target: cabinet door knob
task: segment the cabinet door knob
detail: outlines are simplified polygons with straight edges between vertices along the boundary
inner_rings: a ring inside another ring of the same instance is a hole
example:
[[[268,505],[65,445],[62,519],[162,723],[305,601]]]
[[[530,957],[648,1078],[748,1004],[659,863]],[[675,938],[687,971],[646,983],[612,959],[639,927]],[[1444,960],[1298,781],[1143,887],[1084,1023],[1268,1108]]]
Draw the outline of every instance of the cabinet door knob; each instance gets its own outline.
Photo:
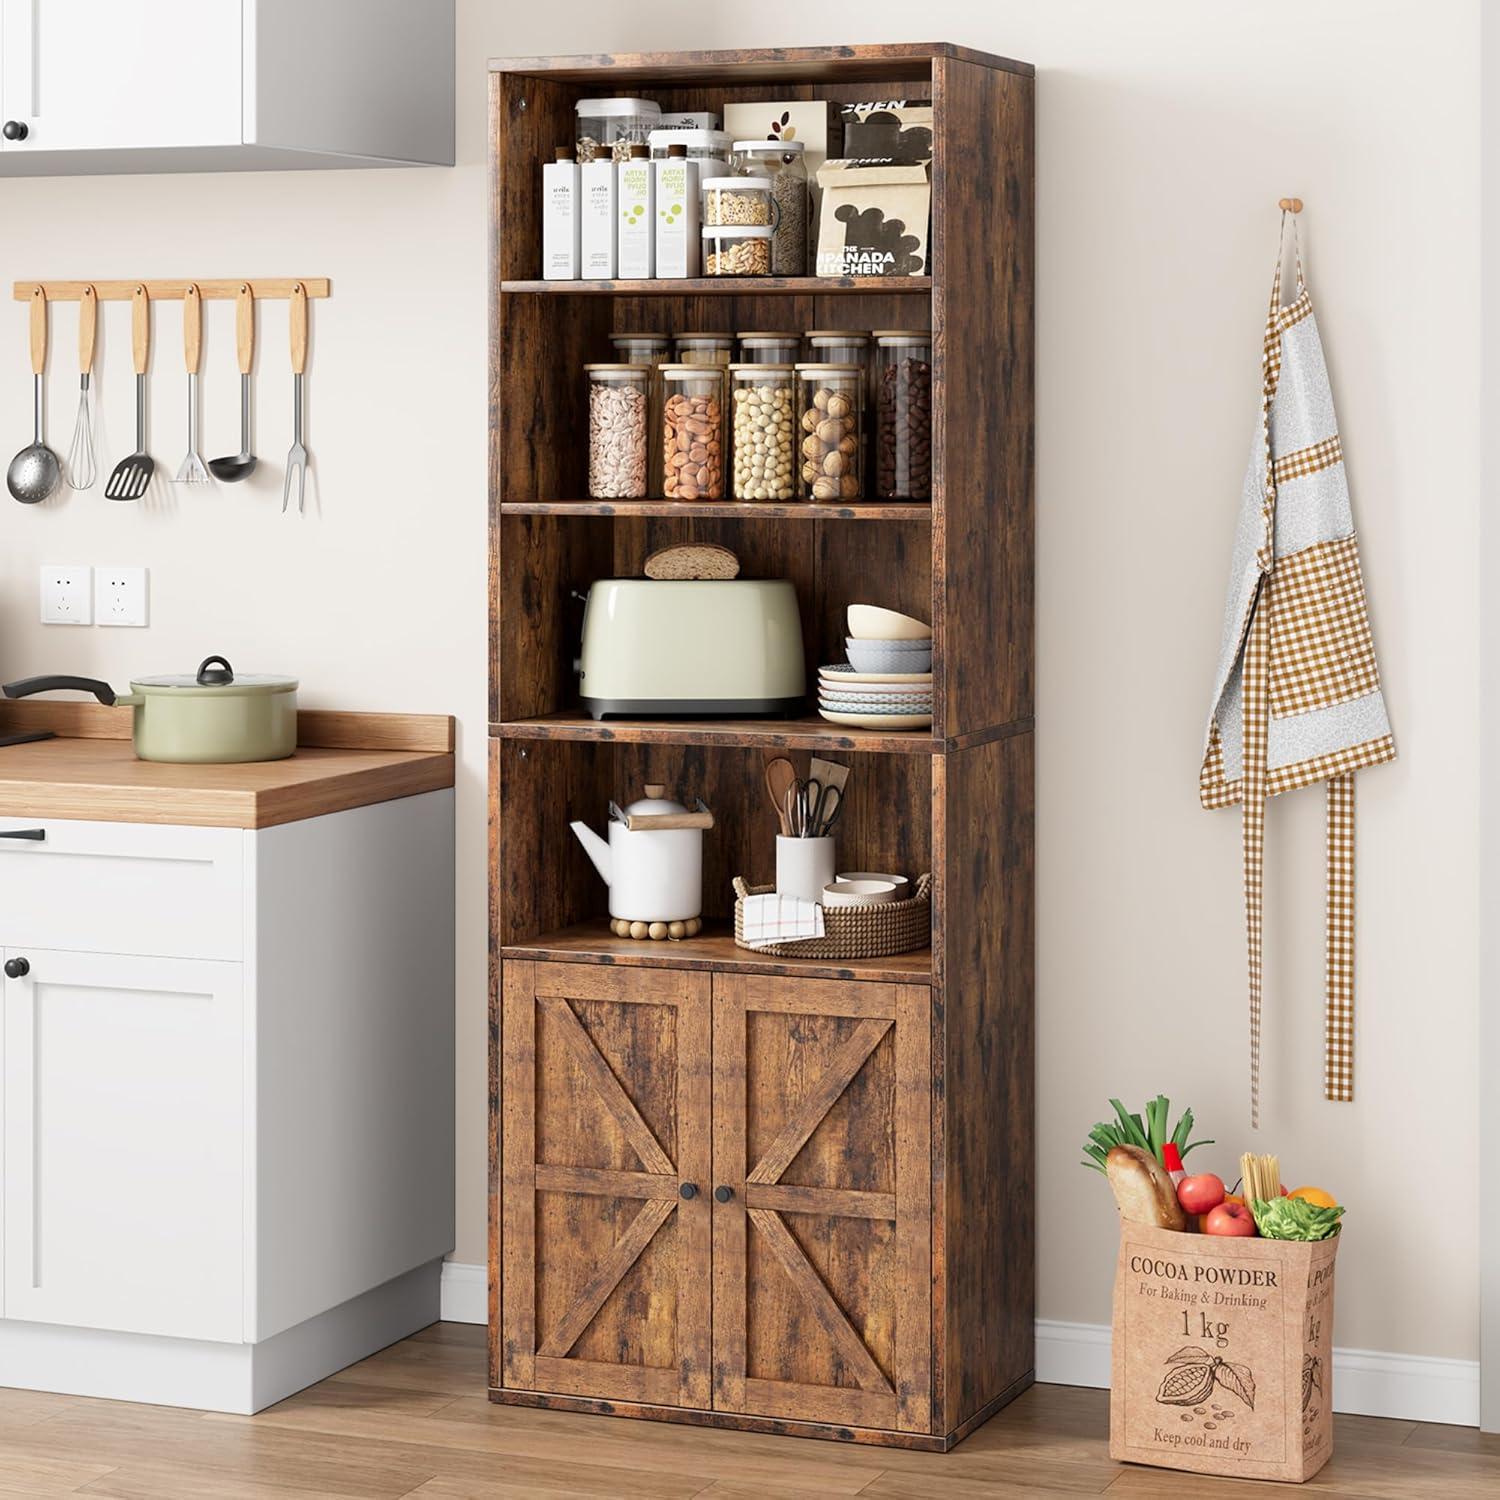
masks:
[[[24,957],[17,957],[5,961],[3,968],[7,978],[18,979],[25,977],[30,971],[29,961]]]
[[[714,1196],[717,1201],[721,1203],[728,1203],[734,1198],[734,1191],[730,1186],[721,1184],[714,1189]]]
[[[23,141],[28,137],[29,131],[28,127],[23,121],[9,120],[4,123],[2,132],[5,139],[11,141]]]
[[[693,1200],[697,1195],[698,1191],[697,1184],[690,1182],[683,1182],[679,1190],[681,1198],[685,1200]]]

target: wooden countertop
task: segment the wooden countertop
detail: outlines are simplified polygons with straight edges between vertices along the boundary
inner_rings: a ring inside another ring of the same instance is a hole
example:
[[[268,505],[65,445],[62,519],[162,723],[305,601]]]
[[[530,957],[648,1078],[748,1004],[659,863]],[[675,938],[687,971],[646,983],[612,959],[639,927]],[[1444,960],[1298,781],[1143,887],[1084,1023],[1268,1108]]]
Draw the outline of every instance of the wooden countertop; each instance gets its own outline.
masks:
[[[62,713],[43,715],[36,699],[23,717],[9,703],[0,714],[0,732],[53,727],[59,738],[0,747],[0,816],[178,824],[258,829],[453,786],[452,721],[447,718],[302,712],[299,716],[299,749],[289,759],[233,765],[170,764],[137,760],[128,736],[130,712],[62,702],[51,706]]]

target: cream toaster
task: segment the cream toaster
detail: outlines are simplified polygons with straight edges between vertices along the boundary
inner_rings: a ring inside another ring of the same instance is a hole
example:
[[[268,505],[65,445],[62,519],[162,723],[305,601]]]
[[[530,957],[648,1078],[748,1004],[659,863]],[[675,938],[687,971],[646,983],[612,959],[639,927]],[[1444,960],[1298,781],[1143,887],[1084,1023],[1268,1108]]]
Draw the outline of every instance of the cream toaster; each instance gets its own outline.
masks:
[[[594,717],[656,715],[770,715],[795,713],[802,708],[806,686],[802,631],[794,585],[788,580],[710,580],[612,579],[593,583],[585,607],[579,668],[582,706]]]

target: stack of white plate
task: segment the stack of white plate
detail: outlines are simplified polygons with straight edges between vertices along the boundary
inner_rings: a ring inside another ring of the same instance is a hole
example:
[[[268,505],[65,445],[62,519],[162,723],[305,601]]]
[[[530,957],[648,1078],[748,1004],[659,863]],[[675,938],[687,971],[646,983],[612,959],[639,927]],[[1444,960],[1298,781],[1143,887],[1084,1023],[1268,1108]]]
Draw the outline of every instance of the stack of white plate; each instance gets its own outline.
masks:
[[[855,727],[897,729],[929,727],[933,720],[931,627],[917,619],[875,606],[851,605],[848,610],[849,636],[845,639],[849,662],[819,668],[819,709],[823,717],[835,723]]]

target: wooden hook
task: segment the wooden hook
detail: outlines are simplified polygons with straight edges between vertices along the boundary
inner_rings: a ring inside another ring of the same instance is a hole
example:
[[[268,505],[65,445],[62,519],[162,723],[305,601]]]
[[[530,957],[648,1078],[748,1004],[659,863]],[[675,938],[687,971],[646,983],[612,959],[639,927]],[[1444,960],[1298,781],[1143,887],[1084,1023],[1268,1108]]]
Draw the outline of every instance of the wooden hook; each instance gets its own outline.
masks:
[[[1279,207],[1283,212],[1300,213],[1303,208],[1303,200],[1297,197],[1284,197],[1279,200]]]
[[[46,366],[47,338],[47,299],[42,285],[35,285],[31,293],[30,340],[31,369],[36,376],[44,373]]]

